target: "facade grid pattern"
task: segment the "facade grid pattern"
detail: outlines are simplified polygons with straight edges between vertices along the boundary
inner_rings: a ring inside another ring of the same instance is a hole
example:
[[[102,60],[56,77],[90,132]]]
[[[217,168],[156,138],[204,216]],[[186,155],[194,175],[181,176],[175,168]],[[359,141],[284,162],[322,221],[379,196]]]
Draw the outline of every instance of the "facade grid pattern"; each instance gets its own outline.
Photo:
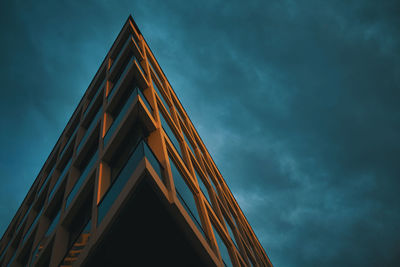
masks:
[[[70,266],[83,264],[91,246],[99,237],[114,216],[114,210],[122,203],[123,195],[134,189],[135,183],[144,176],[149,177],[169,204],[176,208],[193,233],[212,259],[215,266],[273,266],[184,109],[133,19],[129,17],[84,95],[23,202],[0,241],[0,266]]]

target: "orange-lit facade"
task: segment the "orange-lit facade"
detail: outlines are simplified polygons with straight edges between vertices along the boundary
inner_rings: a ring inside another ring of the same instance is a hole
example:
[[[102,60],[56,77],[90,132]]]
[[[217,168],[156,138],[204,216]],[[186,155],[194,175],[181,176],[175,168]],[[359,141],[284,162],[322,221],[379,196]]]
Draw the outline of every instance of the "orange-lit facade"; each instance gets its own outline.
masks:
[[[0,266],[194,266],[272,266],[265,252],[194,127],[134,21],[129,17],[44,165],[2,238],[0,244]]]

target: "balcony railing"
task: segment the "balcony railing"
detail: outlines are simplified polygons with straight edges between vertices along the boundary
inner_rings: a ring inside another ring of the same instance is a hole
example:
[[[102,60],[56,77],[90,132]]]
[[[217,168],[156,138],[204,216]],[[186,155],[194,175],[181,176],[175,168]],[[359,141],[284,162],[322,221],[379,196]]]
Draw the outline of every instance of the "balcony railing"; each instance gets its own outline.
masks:
[[[117,56],[113,61],[110,69],[110,73],[112,73],[114,69],[114,67],[118,64],[116,64],[120,58],[123,53],[123,52],[128,45],[131,39],[132,35],[129,35],[123,46],[120,50]]]
[[[96,126],[99,119],[103,113],[102,110],[102,108],[100,107],[90,124],[87,128],[87,129],[84,135],[80,141],[80,142],[77,148],[77,153],[79,152],[82,147],[85,143],[86,140],[92,131],[95,126]]]
[[[69,194],[66,201],[66,210],[70,204],[79,190],[86,179],[88,175],[93,168],[94,164],[97,162],[98,156],[98,151],[96,151],[88,163],[73,187],[73,188]]]
[[[27,231],[24,236],[22,244],[23,242],[24,244],[26,240],[29,236],[36,225],[36,224],[40,218],[43,210],[43,208],[41,208],[41,209],[37,215],[36,216],[34,220]]]
[[[65,166],[62,172],[59,176],[49,195],[49,201],[51,200],[59,185],[64,179],[66,174],[69,170],[71,163],[72,159],[69,159],[68,163]]]
[[[86,117],[87,113],[91,110],[94,104],[95,103],[98,96],[102,91],[102,89],[106,81],[106,79],[104,79],[102,83],[97,89],[97,90],[90,103],[86,109],[83,116]]]
[[[144,157],[148,160],[159,177],[159,178],[163,180],[163,170],[162,166],[156,158],[151,150],[145,141],[141,141],[132,152],[129,158],[117,176],[114,180],[105,194],[98,205],[98,224],[100,224],[103,219],[114,202],[137,167],[140,162]]]
[[[139,95],[151,113],[152,109],[150,105],[145,97],[140,90],[136,87],[133,91],[121,110],[117,116],[108,130],[104,138],[104,146],[106,146],[121,122],[134,101],[137,95]]]
[[[52,175],[55,169],[55,166],[53,166],[51,170],[45,179],[45,180],[42,184],[37,194],[37,196],[39,196],[43,190],[46,185],[48,180]]]

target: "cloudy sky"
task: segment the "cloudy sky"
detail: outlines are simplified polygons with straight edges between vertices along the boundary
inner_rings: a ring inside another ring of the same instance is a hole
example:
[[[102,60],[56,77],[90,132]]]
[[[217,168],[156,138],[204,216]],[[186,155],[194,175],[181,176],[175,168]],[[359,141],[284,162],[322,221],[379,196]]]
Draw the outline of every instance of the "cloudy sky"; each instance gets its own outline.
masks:
[[[41,1],[2,0],[0,4],[1,53],[0,142],[0,235],[4,232],[128,16],[132,14],[169,80],[200,134],[266,251],[275,266],[400,266],[400,106],[400,4],[396,1],[293,1],[287,0],[231,1]]]

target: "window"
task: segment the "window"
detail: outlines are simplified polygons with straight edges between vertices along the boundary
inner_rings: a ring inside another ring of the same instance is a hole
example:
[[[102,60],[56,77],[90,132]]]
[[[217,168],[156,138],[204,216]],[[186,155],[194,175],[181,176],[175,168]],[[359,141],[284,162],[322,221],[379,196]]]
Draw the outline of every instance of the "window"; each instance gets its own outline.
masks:
[[[180,149],[179,143],[174,133],[167,122],[166,121],[162,113],[161,112],[160,117],[162,126],[164,130],[174,146],[177,151],[182,158],[182,155]]]
[[[197,170],[197,166],[196,168],[194,164],[193,164],[194,166],[195,174],[197,178],[199,186],[203,194],[206,198],[210,205],[211,205],[211,201],[209,195],[208,190],[203,181],[203,179],[200,175]]]
[[[219,233],[215,228],[213,224],[212,226],[215,238],[216,239],[220,254],[225,266],[233,266],[229,254],[228,249],[226,245],[223,241]]]
[[[152,81],[153,85],[154,88],[156,93],[161,100],[161,101],[163,104],[166,110],[168,111],[168,107],[169,107],[166,102],[163,95],[160,91],[158,87],[154,81]]]
[[[191,217],[194,222],[197,226],[202,234],[205,236],[202,228],[200,224],[200,217],[198,213],[197,206],[192,192],[186,183],[184,178],[180,172],[177,168],[173,160],[170,157],[170,162],[171,170],[174,181],[176,192],[178,197],[181,202],[181,203]]]
[[[66,202],[66,208],[69,206],[72,201],[86,179],[88,175],[93,168],[98,158],[97,144],[95,144],[89,154],[89,155],[85,162],[82,164],[80,177],[78,179],[75,183],[72,190],[71,191],[68,196]]]

